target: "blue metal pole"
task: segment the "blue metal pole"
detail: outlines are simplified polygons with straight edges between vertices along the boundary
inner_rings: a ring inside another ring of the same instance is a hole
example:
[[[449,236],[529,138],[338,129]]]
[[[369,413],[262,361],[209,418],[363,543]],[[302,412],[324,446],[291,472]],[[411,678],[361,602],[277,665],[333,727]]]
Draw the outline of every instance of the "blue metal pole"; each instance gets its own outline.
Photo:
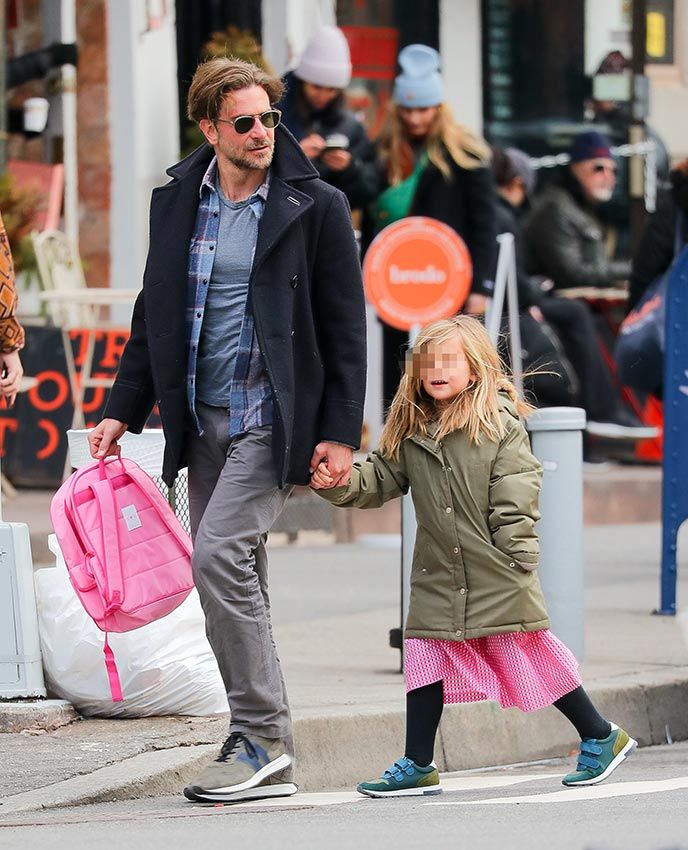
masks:
[[[680,255],[671,274],[666,297],[664,396],[664,423],[662,509],[662,555],[660,588],[661,606],[656,613],[670,616],[676,614],[677,546],[678,529],[688,516],[688,247]]]

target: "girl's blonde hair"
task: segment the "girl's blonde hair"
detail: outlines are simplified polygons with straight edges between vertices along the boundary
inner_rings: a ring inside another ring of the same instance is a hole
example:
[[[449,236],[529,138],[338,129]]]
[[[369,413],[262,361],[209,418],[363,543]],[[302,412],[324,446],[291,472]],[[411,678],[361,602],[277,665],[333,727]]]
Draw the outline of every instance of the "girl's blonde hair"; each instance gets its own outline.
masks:
[[[446,103],[441,103],[439,107],[433,124],[428,135],[426,148],[428,159],[438,168],[447,182],[451,180],[451,168],[446,154],[459,166],[469,170],[489,165],[491,157],[490,150],[486,142],[474,135],[464,127],[455,123],[450,108]],[[378,149],[381,159],[387,170],[387,175],[390,185],[394,186],[409,176],[413,168],[413,158],[410,146],[406,138],[398,104],[392,102],[389,106],[387,117],[377,139]]]
[[[421,330],[407,359],[407,366],[391,405],[380,441],[380,452],[397,461],[403,440],[416,434],[427,435],[430,422],[437,422],[437,429],[432,436],[438,441],[454,430],[466,430],[473,444],[480,444],[483,437],[496,442],[504,436],[505,430],[499,415],[499,392],[504,393],[510,398],[521,416],[528,416],[534,408],[519,397],[483,324],[472,316],[460,315],[432,323]],[[432,356],[434,347],[450,340],[458,340],[462,344],[471,376],[471,384],[447,404],[439,405],[423,390],[421,382],[421,364],[424,358]]]

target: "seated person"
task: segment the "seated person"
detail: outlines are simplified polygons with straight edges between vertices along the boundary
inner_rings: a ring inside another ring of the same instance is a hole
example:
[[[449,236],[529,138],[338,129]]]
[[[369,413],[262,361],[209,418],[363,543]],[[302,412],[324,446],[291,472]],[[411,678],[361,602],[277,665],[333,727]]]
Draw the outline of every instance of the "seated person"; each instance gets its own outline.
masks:
[[[571,158],[570,165],[565,167],[558,183],[548,186],[537,200],[528,218],[526,228],[531,270],[551,278],[556,289],[587,287],[609,287],[627,279],[630,273],[630,261],[609,259],[606,252],[604,228],[597,214],[597,209],[612,198],[616,177],[616,166],[607,139],[597,132],[585,132],[575,137],[569,152]]]
[[[609,259],[606,254],[604,230],[594,210],[609,199],[614,189],[615,165],[607,140],[597,132],[585,132],[575,138],[570,149],[571,161],[558,184],[547,187],[535,202],[525,224],[524,233],[527,244],[529,270],[551,280],[551,291],[537,303],[543,315],[555,328],[578,378],[580,387],[579,400],[588,418],[587,431],[591,435],[613,439],[640,439],[656,436],[656,429],[644,427],[634,415],[622,405],[608,368],[595,341],[595,329],[590,307],[583,301],[556,299],[550,294],[558,289],[580,287],[609,287],[629,276],[630,262]],[[517,202],[519,195],[507,186],[501,189]]]

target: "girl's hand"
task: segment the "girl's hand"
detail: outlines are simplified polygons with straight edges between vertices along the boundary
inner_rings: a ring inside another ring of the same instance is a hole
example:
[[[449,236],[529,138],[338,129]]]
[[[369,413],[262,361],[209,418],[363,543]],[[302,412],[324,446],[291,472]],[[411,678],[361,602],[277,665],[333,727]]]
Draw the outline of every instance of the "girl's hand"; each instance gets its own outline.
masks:
[[[325,462],[323,461],[318,466],[312,474],[310,486],[315,490],[322,489],[331,489],[334,485],[334,478],[330,473]]]

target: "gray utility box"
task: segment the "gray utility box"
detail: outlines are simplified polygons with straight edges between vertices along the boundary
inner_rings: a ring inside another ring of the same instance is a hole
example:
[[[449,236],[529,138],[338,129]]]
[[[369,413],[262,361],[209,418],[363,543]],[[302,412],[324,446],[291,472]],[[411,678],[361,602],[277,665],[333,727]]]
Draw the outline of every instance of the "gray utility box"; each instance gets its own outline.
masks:
[[[33,567],[28,526],[23,523],[0,522],[0,698],[41,697],[46,695],[42,667],[33,577]]]

